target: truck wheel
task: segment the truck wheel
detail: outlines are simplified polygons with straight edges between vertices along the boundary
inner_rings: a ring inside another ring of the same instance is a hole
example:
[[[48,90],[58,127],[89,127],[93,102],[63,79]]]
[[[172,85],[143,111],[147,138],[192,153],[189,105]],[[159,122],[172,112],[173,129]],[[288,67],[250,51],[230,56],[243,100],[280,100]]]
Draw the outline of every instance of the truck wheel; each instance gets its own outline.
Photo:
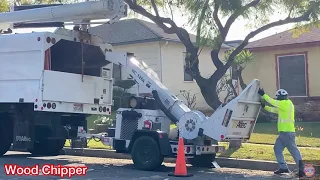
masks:
[[[142,136],[135,141],[131,152],[132,158],[134,165],[137,169],[148,171],[150,171],[154,170],[159,167],[162,163],[164,159],[165,158],[161,155],[159,145],[152,137]]]
[[[3,124],[1,124],[0,127],[0,156],[2,156],[10,149],[13,139],[13,129],[9,127],[7,127]]]
[[[212,162],[215,160],[216,154],[205,154],[203,155],[195,155],[193,159],[192,157],[190,160],[190,164],[195,167],[212,167]]]
[[[60,139],[56,140],[42,140],[38,142],[35,142],[32,150],[29,150],[30,153],[34,155],[49,156],[55,156],[60,154],[60,152],[63,148],[65,144],[66,140],[67,139]]]

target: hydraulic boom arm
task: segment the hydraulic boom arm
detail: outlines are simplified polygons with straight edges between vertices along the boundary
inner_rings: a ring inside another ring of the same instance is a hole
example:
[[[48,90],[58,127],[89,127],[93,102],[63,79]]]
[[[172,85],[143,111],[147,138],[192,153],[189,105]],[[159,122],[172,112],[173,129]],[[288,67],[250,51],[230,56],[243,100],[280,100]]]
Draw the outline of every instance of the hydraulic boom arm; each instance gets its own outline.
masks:
[[[121,18],[127,16],[127,7],[123,0],[101,0],[99,1],[92,1],[70,4],[40,8],[32,9],[17,11],[13,11],[4,13],[0,13],[0,24],[3,27],[12,28],[12,23],[37,23],[62,21],[63,22],[79,22],[83,21],[87,22],[91,20],[108,19],[110,23],[117,21]]]

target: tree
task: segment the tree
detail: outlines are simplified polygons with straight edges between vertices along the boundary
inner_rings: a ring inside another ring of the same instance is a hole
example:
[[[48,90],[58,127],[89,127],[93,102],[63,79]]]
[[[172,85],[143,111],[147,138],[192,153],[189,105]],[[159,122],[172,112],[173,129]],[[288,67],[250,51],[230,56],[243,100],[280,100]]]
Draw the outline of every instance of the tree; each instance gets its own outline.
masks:
[[[123,102],[128,103],[128,99],[133,95],[127,91],[136,84],[133,80],[129,79],[126,80],[121,80],[115,81],[113,91],[113,98],[115,102],[114,107],[116,109],[123,107]]]
[[[176,34],[184,45],[186,49],[187,55],[185,59],[187,65],[186,70],[196,81],[207,104],[215,110],[221,103],[216,90],[219,81],[223,77],[233,64],[237,56],[242,53],[244,49],[251,39],[260,33],[274,27],[292,23],[316,22],[318,20],[320,0],[170,0],[166,2],[170,7],[182,9],[188,14],[190,24],[196,29],[196,44],[191,42],[189,34],[185,28],[177,26],[172,17],[167,17],[160,15],[160,11],[154,0],[149,0],[152,6],[152,12],[146,8],[136,0],[125,0],[131,10],[149,19],[158,25],[166,34]],[[248,20],[257,28],[245,36],[241,44],[234,49],[229,53],[226,61],[224,62],[218,57],[221,47],[225,41],[231,27],[240,18]],[[199,54],[201,47],[205,45],[211,47],[211,59],[216,68],[209,78],[202,77],[199,68]],[[277,12],[281,12],[286,14],[286,18],[277,20],[272,22],[268,19],[269,15]],[[222,18],[226,18],[226,23],[222,23]],[[238,76],[242,75],[239,72]]]

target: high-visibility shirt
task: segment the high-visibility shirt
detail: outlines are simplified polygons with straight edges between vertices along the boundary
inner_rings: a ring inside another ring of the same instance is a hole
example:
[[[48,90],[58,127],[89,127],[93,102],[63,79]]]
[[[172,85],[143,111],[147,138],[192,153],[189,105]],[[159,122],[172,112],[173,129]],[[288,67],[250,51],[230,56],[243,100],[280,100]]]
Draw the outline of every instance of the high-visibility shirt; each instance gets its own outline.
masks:
[[[294,105],[291,100],[276,100],[272,98],[271,98],[266,94],[264,94],[263,97],[264,101],[265,100],[273,106],[275,107],[265,106],[265,108],[264,109],[269,112],[278,114],[278,121],[277,125],[279,133],[280,132],[295,132],[295,114]]]

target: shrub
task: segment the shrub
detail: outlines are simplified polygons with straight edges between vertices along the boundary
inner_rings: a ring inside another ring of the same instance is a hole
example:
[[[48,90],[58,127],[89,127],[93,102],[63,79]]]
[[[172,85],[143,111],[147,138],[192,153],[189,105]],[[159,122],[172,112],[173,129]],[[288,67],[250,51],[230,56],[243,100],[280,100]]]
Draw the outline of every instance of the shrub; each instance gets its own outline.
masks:
[[[98,117],[94,122],[94,124],[104,124],[110,126],[108,127],[113,127],[114,125],[114,120],[108,117],[102,116],[98,116]]]

